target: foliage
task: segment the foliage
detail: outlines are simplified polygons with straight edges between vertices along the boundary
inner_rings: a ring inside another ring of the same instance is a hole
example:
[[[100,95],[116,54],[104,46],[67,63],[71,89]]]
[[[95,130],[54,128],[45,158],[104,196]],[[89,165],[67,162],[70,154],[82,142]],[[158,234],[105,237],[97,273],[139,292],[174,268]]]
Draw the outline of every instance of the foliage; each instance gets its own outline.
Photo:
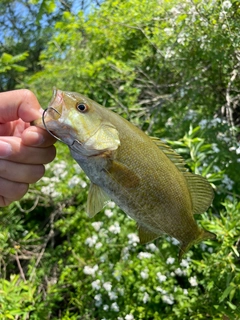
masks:
[[[28,26],[24,14],[18,25],[19,33],[26,26],[26,34],[19,38],[8,32],[4,33],[0,64],[2,90],[20,87],[27,87],[33,90],[44,107],[49,103],[52,85],[68,91],[78,91],[111,108],[150,134],[164,138],[185,160],[189,170],[204,176],[211,182],[215,190],[215,201],[207,213],[194,217],[201,226],[217,235],[217,241],[208,241],[192,247],[180,263],[177,258],[179,244],[173,239],[166,237],[145,246],[139,244],[135,223],[111,202],[103,211],[91,220],[87,216],[85,210],[89,181],[77,164],[73,162],[66,147],[59,144],[57,159],[47,167],[46,176],[30,189],[26,197],[1,211],[0,240],[0,319],[148,319],[238,319],[240,312],[240,240],[239,163],[238,156],[240,148],[238,140],[239,108],[239,1],[176,1],[135,0],[129,1],[107,0],[102,3],[94,2],[92,8],[84,6],[84,10],[74,10],[74,2],[64,2],[36,0],[29,4],[32,13],[40,12],[35,23],[31,18]],[[43,41],[42,34],[48,34],[48,41]]]

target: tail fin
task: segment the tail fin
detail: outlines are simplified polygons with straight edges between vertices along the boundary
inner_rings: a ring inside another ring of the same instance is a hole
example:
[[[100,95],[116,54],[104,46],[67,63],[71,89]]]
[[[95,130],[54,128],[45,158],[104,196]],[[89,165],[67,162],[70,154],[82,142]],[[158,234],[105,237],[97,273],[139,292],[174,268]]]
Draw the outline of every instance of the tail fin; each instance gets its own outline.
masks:
[[[190,248],[193,245],[203,241],[209,239],[215,240],[216,239],[216,235],[214,233],[207,231],[203,229],[200,229],[200,233],[198,237],[194,240],[187,243],[182,242],[180,248],[178,257],[179,261],[181,261],[183,256]]]

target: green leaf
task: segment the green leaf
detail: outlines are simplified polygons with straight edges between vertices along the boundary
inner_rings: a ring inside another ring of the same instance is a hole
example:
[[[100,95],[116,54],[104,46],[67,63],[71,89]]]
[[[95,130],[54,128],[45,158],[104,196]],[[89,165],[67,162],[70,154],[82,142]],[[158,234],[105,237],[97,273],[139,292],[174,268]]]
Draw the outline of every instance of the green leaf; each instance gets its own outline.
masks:
[[[12,67],[15,71],[19,72],[23,72],[27,70],[27,68],[16,64],[13,64]]]
[[[2,63],[7,64],[13,61],[13,56],[7,53],[3,53],[1,57],[1,61]]]
[[[224,290],[224,291],[220,298],[219,297],[219,302],[221,302],[226,299],[226,297],[230,294],[233,289],[235,289],[235,285],[231,284]]]

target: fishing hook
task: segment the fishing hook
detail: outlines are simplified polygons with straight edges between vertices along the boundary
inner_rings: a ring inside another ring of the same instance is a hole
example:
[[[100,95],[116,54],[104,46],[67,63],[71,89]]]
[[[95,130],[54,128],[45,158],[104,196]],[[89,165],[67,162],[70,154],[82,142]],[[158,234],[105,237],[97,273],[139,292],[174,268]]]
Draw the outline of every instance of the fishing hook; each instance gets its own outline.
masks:
[[[61,113],[59,111],[52,107],[48,107],[48,108],[44,110],[42,116],[42,120],[45,130],[52,136],[57,140],[65,144],[70,148],[71,148],[71,150],[74,145],[74,143],[76,143],[81,146],[82,145],[79,140],[75,139],[73,140],[72,144],[68,144],[62,140],[47,128],[47,125],[45,121],[45,116],[47,112],[51,109],[57,113],[61,116]]]

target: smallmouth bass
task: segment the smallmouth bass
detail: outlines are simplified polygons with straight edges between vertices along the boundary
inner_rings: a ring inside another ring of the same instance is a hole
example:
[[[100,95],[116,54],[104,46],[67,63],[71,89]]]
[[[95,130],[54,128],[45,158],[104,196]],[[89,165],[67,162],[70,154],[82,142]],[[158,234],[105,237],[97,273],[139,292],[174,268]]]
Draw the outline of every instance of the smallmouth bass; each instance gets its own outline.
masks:
[[[79,93],[54,90],[53,96],[49,106],[44,112],[42,119],[35,120],[33,124],[46,129],[59,140],[68,145],[72,156],[88,176],[91,181],[87,202],[87,213],[91,218],[102,209],[108,199],[112,200],[126,213],[137,222],[140,240],[143,244],[152,241],[165,234],[177,239],[181,244],[179,258],[193,245],[205,239],[215,238],[214,234],[198,227],[193,214],[200,214],[206,211],[212,202],[214,194],[211,186],[205,178],[187,171],[184,161],[179,155],[159,139],[150,137],[122,117]]]

